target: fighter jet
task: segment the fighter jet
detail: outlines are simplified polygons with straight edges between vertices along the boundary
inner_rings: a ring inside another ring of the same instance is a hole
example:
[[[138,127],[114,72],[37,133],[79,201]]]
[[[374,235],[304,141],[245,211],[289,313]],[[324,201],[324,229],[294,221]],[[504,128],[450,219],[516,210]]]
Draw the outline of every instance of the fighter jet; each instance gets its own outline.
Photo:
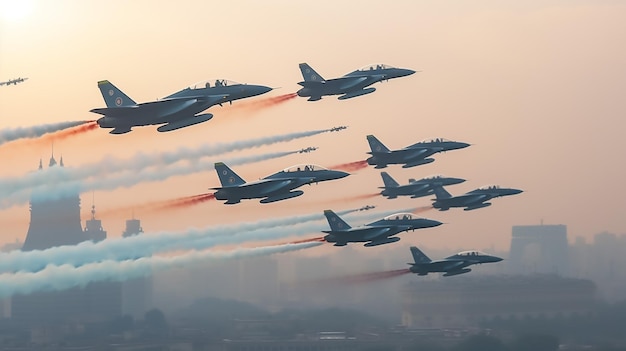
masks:
[[[0,86],[5,85],[12,85],[10,84],[16,85],[28,79],[27,77],[21,78],[23,77],[19,77],[15,79],[11,79],[7,81],[1,82],[0,81]]]
[[[429,258],[420,250],[413,245],[410,249],[415,262],[416,263],[409,263],[411,272],[423,276],[432,273],[438,272],[445,273],[443,276],[452,276],[467,273],[472,270],[469,268],[464,268],[476,264],[499,262],[502,261],[502,258],[490,255],[477,251],[464,251],[440,260],[433,261]]]
[[[371,152],[367,153],[373,155],[367,159],[367,164],[376,166],[374,168],[386,168],[388,164],[403,164],[402,168],[408,168],[430,163],[435,160],[429,157],[436,153],[441,152],[465,148],[471,145],[466,143],[447,140],[448,139],[439,138],[422,141],[398,150],[390,150],[373,135],[367,135],[367,139],[370,146]]]
[[[138,104],[107,80],[98,82],[98,86],[106,103],[107,108],[96,108],[89,111],[105,116],[96,121],[101,128],[113,128],[110,134],[122,134],[130,132],[133,126],[162,125],[156,129],[160,132],[172,131],[207,121],[214,116],[210,113],[199,114],[213,105],[221,105],[227,102],[232,104],[232,101],[255,96],[269,92],[273,89],[267,86],[242,84],[222,79],[218,79],[194,84],[183,89],[162,99]]]
[[[300,97],[309,97],[308,101],[319,101],[323,96],[336,95],[342,95],[337,98],[343,100],[371,93],[377,90],[372,87],[366,88],[375,83],[390,79],[402,77],[410,75],[417,72],[413,70],[398,68],[383,64],[370,65],[349,73],[341,77],[327,80],[325,79],[306,63],[299,64],[304,81],[297,83],[304,87],[296,92]]]
[[[386,172],[382,171],[381,174],[384,186],[378,188],[383,189],[381,195],[393,200],[399,196],[409,196],[412,198],[416,198],[426,196],[433,194],[433,185],[439,185],[444,186],[458,184],[463,182],[466,180],[459,178],[452,178],[439,175],[423,178],[419,180],[409,179],[409,184],[401,185]]]
[[[350,174],[342,171],[331,170],[315,165],[298,165],[290,167],[261,179],[257,181],[250,182],[246,182],[227,166],[221,162],[215,163],[215,168],[222,186],[209,189],[214,190],[218,190],[213,194],[217,200],[226,200],[225,204],[234,204],[238,203],[243,199],[252,199],[259,198],[261,203],[269,203],[299,196],[304,192],[300,190],[293,190],[304,185],[343,178]]]
[[[436,197],[433,201],[432,206],[441,211],[446,211],[452,207],[464,207],[465,212],[466,211],[477,209],[490,206],[491,202],[485,202],[494,198],[518,194],[523,192],[522,190],[510,188],[501,188],[496,185],[491,185],[478,188],[462,195],[457,196],[453,196],[449,193],[441,186],[435,186],[433,190]]]
[[[346,129],[348,127],[346,126],[336,126],[338,127],[334,127],[330,129],[330,132],[334,132]]]
[[[298,151],[298,153],[309,153],[318,149],[318,147],[314,147],[310,146],[311,147],[304,148]]]
[[[368,205],[364,206],[358,209],[358,211],[366,211],[374,208],[377,206],[371,205]]]
[[[364,246],[369,247],[391,243],[399,241],[399,237],[392,236],[405,231],[438,226],[442,224],[441,222],[423,218],[415,218],[411,213],[399,213],[391,215],[379,220],[360,227],[352,228],[335,213],[331,210],[325,210],[324,213],[330,226],[330,230],[321,232],[328,234],[324,238],[325,242],[334,243],[334,246],[344,246],[351,242],[365,242]]]

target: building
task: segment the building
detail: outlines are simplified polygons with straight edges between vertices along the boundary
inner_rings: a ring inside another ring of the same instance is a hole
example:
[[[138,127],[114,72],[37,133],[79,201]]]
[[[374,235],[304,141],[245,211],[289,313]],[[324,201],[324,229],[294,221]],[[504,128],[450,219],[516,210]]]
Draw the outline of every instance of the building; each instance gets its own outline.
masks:
[[[596,299],[596,288],[591,280],[565,278],[555,275],[539,275],[485,276],[465,276],[435,279],[425,279],[405,285],[402,291],[402,324],[409,328],[459,328],[478,327],[479,323],[488,321],[533,318],[550,318],[562,316],[583,316],[594,310]]]
[[[132,316],[135,318],[143,318],[144,314],[153,307],[153,279],[151,275],[122,282],[122,310],[123,314]],[[131,218],[133,219],[126,220],[126,228],[122,235],[125,238],[142,234],[143,230],[139,219]]]
[[[101,282],[88,284],[83,288],[74,288],[61,291],[37,292],[25,295],[16,295],[11,298],[11,317],[14,322],[27,328],[38,328],[39,332],[54,334],[60,327],[67,331],[68,326],[109,320],[121,314],[121,291],[119,283]],[[95,219],[95,207],[92,208],[92,218],[87,221],[85,231],[80,225],[80,199],[77,192],[55,197],[45,193],[32,193],[30,205],[30,225],[21,251],[42,250],[61,245],[75,245],[86,240],[102,240],[107,237],[100,221]],[[56,179],[62,179],[64,173],[62,158],[58,165],[53,155],[49,163],[49,168],[44,170],[40,161],[39,172],[56,172]]]
[[[555,274],[566,276],[569,274],[569,262],[568,251],[567,228],[565,225],[542,225],[533,225],[513,226],[510,251],[510,257],[507,261],[509,272],[515,274],[532,274],[536,273],[551,274]]]

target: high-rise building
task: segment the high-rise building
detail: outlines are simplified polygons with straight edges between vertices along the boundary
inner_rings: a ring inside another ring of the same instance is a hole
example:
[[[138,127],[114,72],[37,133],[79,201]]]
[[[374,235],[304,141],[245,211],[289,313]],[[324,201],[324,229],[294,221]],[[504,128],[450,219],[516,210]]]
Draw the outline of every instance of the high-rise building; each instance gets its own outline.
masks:
[[[29,294],[13,296],[11,304],[11,317],[16,323],[29,327],[37,327],[58,326],[62,324],[77,324],[111,319],[121,314],[121,291],[119,283],[100,282],[88,284],[84,287],[48,292],[34,292]],[[30,205],[30,223],[26,238],[22,247],[22,251],[43,250],[57,246],[70,245],[75,245],[86,240],[102,240],[106,237],[106,233],[102,228],[100,221],[95,219],[95,207],[91,220],[87,222],[87,228],[83,231],[80,221],[80,200],[78,192],[61,194],[40,193],[32,193]],[[40,161],[39,172],[55,172],[56,179],[62,179],[64,172],[62,158],[58,165],[53,155],[49,163],[49,168],[44,170]]]
[[[521,225],[512,227],[512,233],[510,253],[510,257],[507,261],[510,272],[519,274],[540,273],[547,273],[565,276],[569,274],[568,268],[569,266],[567,232],[567,227],[564,225],[542,225]]]
[[[122,310],[123,314],[131,315],[136,318],[140,318],[144,316],[145,312],[153,308],[152,303],[153,280],[151,276],[143,277],[125,281],[122,284]],[[142,234],[143,230],[139,219],[131,218],[133,219],[126,220],[126,228],[122,235],[125,238]]]

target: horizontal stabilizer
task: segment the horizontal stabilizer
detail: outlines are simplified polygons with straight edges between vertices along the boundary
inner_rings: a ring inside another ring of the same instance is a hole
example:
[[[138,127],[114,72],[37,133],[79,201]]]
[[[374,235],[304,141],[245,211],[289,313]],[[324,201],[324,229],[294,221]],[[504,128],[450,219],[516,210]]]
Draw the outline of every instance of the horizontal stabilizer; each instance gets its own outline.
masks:
[[[118,127],[113,129],[108,133],[116,135],[119,134],[123,134],[127,133],[131,131],[131,128],[129,127]]]

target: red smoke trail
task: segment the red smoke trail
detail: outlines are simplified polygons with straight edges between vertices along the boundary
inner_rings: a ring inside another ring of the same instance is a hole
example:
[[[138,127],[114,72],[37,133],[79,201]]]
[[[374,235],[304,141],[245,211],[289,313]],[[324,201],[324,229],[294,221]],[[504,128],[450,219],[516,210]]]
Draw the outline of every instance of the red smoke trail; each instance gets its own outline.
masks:
[[[406,268],[400,269],[385,271],[373,272],[349,275],[342,276],[329,278],[321,279],[314,281],[315,284],[335,285],[343,285],[362,284],[389,279],[410,273],[410,270]]]
[[[233,105],[227,106],[227,111],[235,112],[239,110],[257,110],[265,108],[270,107],[283,103],[292,99],[298,95],[295,93],[290,93],[272,97],[267,97],[261,98],[254,100],[238,102]]]
[[[164,210],[182,208],[191,206],[211,200],[215,199],[214,193],[205,193],[203,194],[195,195],[191,196],[183,197],[172,200],[170,200],[164,204],[158,207],[157,210]]]
[[[93,120],[91,121],[86,121],[85,124],[63,130],[45,135],[37,140],[39,142],[48,142],[60,140],[65,139],[69,137],[85,133],[89,131],[94,130],[98,128],[97,122]]]
[[[332,169],[342,170],[347,172],[359,170],[367,167],[367,165],[368,165],[366,160],[360,160],[362,161],[358,161],[341,164],[330,167]]]
[[[324,239],[324,237],[315,237],[313,238],[305,239],[293,241],[290,241],[283,244],[296,244],[312,242],[326,242]]]

